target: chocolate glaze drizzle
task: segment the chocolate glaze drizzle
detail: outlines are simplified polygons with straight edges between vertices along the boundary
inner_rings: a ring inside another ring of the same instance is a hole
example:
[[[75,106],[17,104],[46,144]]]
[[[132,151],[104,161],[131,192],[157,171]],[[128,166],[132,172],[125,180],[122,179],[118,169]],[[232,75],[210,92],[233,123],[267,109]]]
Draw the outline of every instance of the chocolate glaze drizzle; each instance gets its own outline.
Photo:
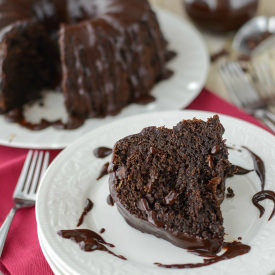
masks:
[[[254,168],[261,182],[261,191],[255,194],[252,199],[253,204],[259,209],[260,213],[260,218],[262,217],[265,211],[264,207],[259,204],[260,201],[267,199],[272,200],[274,204],[273,210],[268,220],[269,221],[272,219],[275,213],[275,196],[275,192],[274,192],[270,190],[264,190],[265,184],[265,166],[263,160],[257,155],[248,148],[245,146],[241,146],[249,152],[253,160]]]
[[[77,229],[73,230],[62,230],[58,231],[58,235],[59,235],[63,238],[70,239],[78,243],[80,248],[85,251],[90,252],[98,250],[104,251],[117,257],[123,260],[127,260],[126,259],[123,255],[118,255],[109,250],[106,246],[111,247],[115,247],[114,245],[106,242],[105,241],[102,237],[95,232],[91,230],[85,229]]]
[[[268,190],[264,190],[255,194],[252,199],[253,204],[259,209],[260,213],[260,218],[262,217],[265,211],[264,207],[259,204],[259,201],[266,200],[264,199],[269,199],[273,201],[274,203],[273,211],[272,212],[268,220],[269,221],[271,220],[275,213],[275,193],[272,191]]]
[[[102,179],[101,178],[108,174],[108,170],[109,162],[108,162],[104,164],[100,172],[98,178],[97,176],[96,180]]]
[[[252,169],[250,170],[237,165],[233,165],[231,166],[229,171],[227,171],[228,173],[227,177],[230,178],[228,177],[233,177],[235,175],[244,175],[249,173],[255,170]]]
[[[114,206],[114,201],[111,195],[109,194],[107,198],[107,202],[109,204],[107,205]]]
[[[246,146],[242,146],[242,148],[246,149],[250,154],[253,160],[254,168],[257,174],[260,179],[261,183],[261,189],[263,192],[265,185],[265,166],[263,160],[257,155],[248,148]]]
[[[234,166],[236,170],[235,174],[238,175],[244,175],[249,173],[255,170],[253,169],[249,169],[251,170],[242,167],[240,166],[234,165],[236,166]]]
[[[95,148],[93,152],[95,157],[100,158],[104,158],[110,155],[111,153],[112,155],[112,149],[107,147],[97,147],[99,148]]]
[[[141,105],[145,105],[149,103],[154,102],[156,100],[154,96],[150,95],[145,95],[143,96],[138,98],[133,101],[133,103],[135,103]],[[170,74],[168,78],[171,76]],[[166,78],[166,75],[165,76]]]
[[[247,253],[250,251],[251,247],[240,242],[235,241],[231,243],[224,242],[223,246],[226,250],[222,255],[218,256],[217,255],[213,257],[205,259],[203,259],[203,263],[197,263],[177,264],[173,264],[169,265],[158,263],[153,263],[156,265],[160,267],[169,268],[176,268],[181,269],[192,268],[196,268],[206,266],[225,260],[231,259],[236,257]]]
[[[242,152],[242,150],[240,149],[229,146],[226,146],[227,149],[234,150],[240,152]]]
[[[82,213],[78,221],[77,226],[78,228],[83,222],[84,218],[87,214],[93,207],[93,202],[88,198],[85,203],[85,208],[84,208]]]

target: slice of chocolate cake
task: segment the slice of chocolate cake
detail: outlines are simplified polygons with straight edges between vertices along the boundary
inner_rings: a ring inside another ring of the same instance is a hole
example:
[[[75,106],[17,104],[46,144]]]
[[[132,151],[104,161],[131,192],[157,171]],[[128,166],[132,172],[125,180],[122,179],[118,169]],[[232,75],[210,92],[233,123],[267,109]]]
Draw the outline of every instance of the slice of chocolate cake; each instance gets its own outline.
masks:
[[[228,159],[228,153],[222,137],[224,130],[217,115],[205,122],[197,119],[189,120],[184,120],[172,129],[168,129],[164,127],[150,127],[143,129],[140,133],[126,137],[118,141],[114,147],[112,161],[109,168],[110,176],[110,193],[119,211],[128,224],[139,230],[167,240],[175,245],[200,254],[212,255],[218,252],[222,247],[224,235],[223,220],[220,205],[224,198],[225,186],[225,181],[227,170],[231,165]]]

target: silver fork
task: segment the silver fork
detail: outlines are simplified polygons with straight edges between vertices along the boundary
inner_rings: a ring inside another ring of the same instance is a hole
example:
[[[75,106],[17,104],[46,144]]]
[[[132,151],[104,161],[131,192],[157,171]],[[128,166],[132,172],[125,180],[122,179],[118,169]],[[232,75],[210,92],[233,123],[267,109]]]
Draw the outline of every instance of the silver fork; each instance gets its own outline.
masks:
[[[263,106],[262,101],[259,95],[252,85],[249,79],[240,66],[237,62],[227,62],[229,63],[222,64],[219,68],[222,78],[230,94],[233,103],[244,110],[248,113],[259,119],[275,134],[275,119],[274,115],[270,112]]]
[[[253,62],[253,70],[255,74],[257,80],[257,84],[262,93],[263,97],[269,100],[269,104],[271,99],[271,103],[275,103],[275,80],[269,63],[267,62]]]
[[[49,152],[42,152],[34,151],[30,150],[27,155],[19,178],[15,189],[13,194],[14,206],[9,213],[5,220],[0,229],[0,258],[2,253],[8,232],[13,218],[17,210],[21,208],[33,206],[35,203],[39,180],[45,171],[48,166],[49,162]]]

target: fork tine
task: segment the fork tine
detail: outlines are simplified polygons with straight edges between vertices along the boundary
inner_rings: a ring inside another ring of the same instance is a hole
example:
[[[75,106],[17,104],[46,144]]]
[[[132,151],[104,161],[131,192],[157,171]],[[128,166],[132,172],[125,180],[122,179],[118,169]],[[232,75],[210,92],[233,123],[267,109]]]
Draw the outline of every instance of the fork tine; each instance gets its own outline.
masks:
[[[244,106],[252,103],[260,99],[258,94],[257,92],[251,84],[247,76],[243,71],[240,66],[237,62],[232,62],[232,70],[234,71],[235,75],[235,76],[238,80],[240,91],[239,90],[239,95]]]
[[[231,84],[234,95],[237,99],[238,104],[237,105],[237,106],[242,107],[245,105],[247,100],[246,99],[243,91],[247,90],[246,89],[244,86],[244,82],[242,81],[241,81],[238,69],[236,66],[235,62],[230,62],[225,65],[228,76],[228,79],[230,79]]]
[[[238,97],[235,93],[235,89],[233,88],[231,78],[231,74],[226,65],[227,64],[222,64],[219,69],[223,80],[225,84],[225,85],[228,90],[230,94],[230,96],[234,104],[240,107],[242,107],[241,103]]]
[[[272,89],[274,89],[275,82],[274,80],[270,66],[271,65],[267,65],[269,66],[262,64],[265,71],[265,75],[268,83],[269,83],[269,87]],[[271,90],[270,91],[271,93]]]
[[[274,93],[275,81],[271,70],[270,65],[261,63],[262,64],[253,64],[254,69],[256,74],[257,79],[261,86],[263,86],[262,89],[265,94],[269,96],[273,94]]]
[[[270,81],[268,79],[267,72],[267,68],[265,68],[263,64],[258,64],[260,65],[257,65],[255,69],[259,79],[263,84],[268,86],[270,85]]]
[[[2,253],[8,232],[13,218],[16,211],[21,208],[28,207],[35,205],[36,197],[36,192],[39,179],[41,175],[41,171],[44,172],[48,165],[49,161],[49,154],[47,151],[42,166],[42,161],[44,154],[42,151],[38,154],[38,151],[33,152],[31,149],[28,153],[23,166],[22,171],[19,178],[13,195],[14,205],[4,222],[0,229],[0,258]]]
[[[31,149],[28,153],[23,166],[20,176],[17,183],[16,187],[14,191],[13,196],[19,192],[21,192],[24,186],[25,181],[27,176],[29,167],[31,160],[33,152]]]
[[[23,190],[21,190],[25,193],[28,193],[32,180],[34,174],[34,170],[35,168],[38,155],[38,153],[36,150],[33,155],[32,161],[29,169],[27,177]]]
[[[41,170],[41,174],[40,179],[41,177],[44,173],[48,166],[49,162],[49,152],[46,152],[45,155],[43,165]]]
[[[43,152],[42,150],[39,154],[38,159],[36,165],[34,174],[31,186],[30,185],[29,193],[31,194],[35,194],[37,185],[38,184],[41,168],[42,161],[44,153]]]
[[[49,164],[49,156],[50,156],[49,152],[46,152],[44,158],[41,170],[38,181],[37,182],[36,187],[34,191],[36,193],[38,189],[38,187],[42,177],[44,174]]]
[[[247,112],[253,115],[257,118],[261,120],[264,124],[274,132],[275,132],[275,128],[272,121],[272,118],[268,116],[269,111],[255,106],[251,106],[256,103],[261,98],[250,82],[246,74],[242,70],[239,64],[235,62],[229,62],[219,67],[221,75],[230,94],[233,102],[238,106],[242,108]]]
[[[243,76],[235,62],[231,62],[233,63],[229,64],[229,68],[231,72],[231,77],[232,77],[235,84],[232,84],[233,86],[235,85],[235,93],[238,97],[241,102],[242,107],[243,106],[247,104],[247,97],[245,94],[247,88],[245,84],[245,81],[242,80],[241,75],[243,78]]]
[[[239,101],[239,105],[237,106],[244,107],[242,106],[246,103],[246,99],[244,98],[243,91],[245,89],[243,85],[244,83],[241,81],[240,80],[238,73],[238,71],[234,63],[235,62],[231,62],[226,65],[228,73],[228,77],[229,77],[231,82],[232,88],[236,97],[237,97]]]
[[[269,67],[269,66],[262,64],[262,69],[264,76],[266,80],[267,85],[270,87],[272,87],[273,84],[274,86],[274,81],[272,76],[271,71]]]
[[[251,84],[247,76],[243,71],[239,64],[236,62],[231,62],[224,64],[221,68],[222,76],[224,81],[227,88],[230,93],[233,103],[242,108],[244,108],[250,104],[260,99],[259,94],[258,96],[257,92]]]

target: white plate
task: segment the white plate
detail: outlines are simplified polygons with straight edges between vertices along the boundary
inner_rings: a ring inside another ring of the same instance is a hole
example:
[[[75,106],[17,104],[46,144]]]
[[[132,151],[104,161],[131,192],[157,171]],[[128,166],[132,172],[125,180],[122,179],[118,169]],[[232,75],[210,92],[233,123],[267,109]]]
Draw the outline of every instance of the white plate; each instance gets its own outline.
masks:
[[[156,97],[156,101],[150,104],[142,106],[142,105],[133,104],[125,108],[117,116],[107,117],[103,119],[88,119],[83,126],[75,130],[58,130],[51,127],[47,129],[36,132],[31,131],[13,123],[8,123],[5,119],[3,115],[0,115],[0,144],[17,147],[40,148],[63,148],[89,131],[112,121],[132,115],[155,111],[171,110],[175,110],[188,106],[199,93],[205,82],[208,70],[208,54],[204,43],[200,35],[195,28],[185,21],[165,11],[157,10],[157,14],[159,18],[165,36],[169,42],[169,47],[177,52],[177,57],[170,62],[169,66],[174,72],[174,76],[168,80],[160,82],[153,88],[152,95]],[[44,108],[37,105],[27,112],[27,116],[30,121],[38,121],[41,116],[50,120],[61,118],[66,118],[66,113],[63,104],[63,98],[61,94],[54,93],[50,93],[45,100]]]
[[[99,181],[95,180],[102,166],[108,159],[96,159],[91,151],[99,146],[107,146],[112,147],[117,140],[127,135],[139,132],[142,128],[152,125],[171,127],[181,120],[195,117],[205,119],[210,117],[212,113],[196,111],[175,111],[146,114],[127,118],[96,129],[83,137],[64,150],[54,161],[46,173],[40,185],[36,207],[36,214],[39,234],[43,240],[43,245],[55,265],[70,274],[129,274],[133,275],[142,274],[182,274],[182,270],[169,270],[154,266],[153,262],[176,263],[200,262],[202,259],[151,235],[142,233],[128,226],[115,207],[109,206],[106,202],[108,191],[108,178],[105,177]],[[248,254],[210,266],[191,270],[183,270],[187,274],[268,274],[275,269],[274,257],[275,253],[274,238],[275,218],[267,223],[267,218],[273,205],[268,201],[262,202],[266,209],[266,213],[262,219],[258,218],[259,214],[257,209],[252,205],[251,198],[260,188],[260,183],[257,175],[253,172],[244,176],[235,176],[227,181],[228,186],[232,187],[236,195],[231,199],[225,199],[222,205],[226,234],[226,240],[231,241],[241,236],[244,243],[251,245],[252,249]],[[275,161],[274,137],[265,131],[251,124],[223,115],[219,115],[226,130],[224,137],[229,145],[234,145],[238,147],[245,145],[262,157],[266,165],[266,188],[275,190],[275,166],[269,165]],[[98,232],[102,228],[106,228],[103,238],[117,246],[113,251],[128,258],[127,262],[110,255],[100,251],[89,253],[81,251],[76,243],[63,239],[57,235],[57,231],[63,229],[74,229],[85,202],[88,197],[94,202],[94,208],[87,216],[81,228],[88,228]],[[250,155],[245,151],[241,152],[230,150],[230,159],[234,164],[249,168],[254,167]]]
[[[62,269],[56,265],[47,252],[46,248],[45,248],[42,240],[38,232],[38,236],[40,245],[42,252],[50,267],[54,273],[56,275],[68,275],[70,274],[66,274],[64,269]]]

